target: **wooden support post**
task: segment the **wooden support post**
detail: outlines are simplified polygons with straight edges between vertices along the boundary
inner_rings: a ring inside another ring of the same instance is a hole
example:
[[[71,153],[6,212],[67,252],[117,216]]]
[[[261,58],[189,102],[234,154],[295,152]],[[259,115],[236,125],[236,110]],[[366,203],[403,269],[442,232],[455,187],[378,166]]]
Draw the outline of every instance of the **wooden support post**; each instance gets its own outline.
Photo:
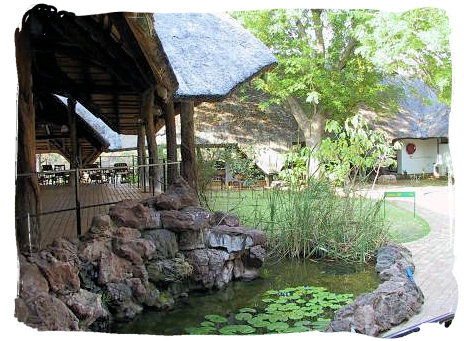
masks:
[[[187,102],[181,102],[180,108],[181,122],[181,142],[182,172],[182,176],[189,184],[193,189],[197,190],[197,167],[195,147],[195,138],[194,115],[194,104],[192,100]]]
[[[167,183],[171,184],[175,181],[178,176],[177,168],[177,164],[170,164],[173,162],[177,162],[177,152],[176,129],[175,120],[176,110],[172,101],[163,104],[163,111],[165,119],[166,131],[167,158],[168,165],[167,166]]]
[[[144,117],[146,125],[146,134],[148,147],[149,157],[149,164],[159,164],[157,149],[156,136],[155,126],[154,109],[154,89],[150,88],[143,93],[142,108],[142,116]],[[160,166],[149,166],[150,192],[161,191],[160,172]]]
[[[143,189],[146,190],[146,185],[147,171],[146,167],[139,167],[146,165],[146,155],[145,136],[146,134],[145,129],[145,125],[143,119],[140,119],[138,126],[137,150],[137,160],[139,168],[138,167],[138,172]]]
[[[67,101],[68,115],[68,120],[70,135],[71,147],[71,151],[70,168],[76,170],[70,174],[70,185],[74,185],[75,197],[76,216],[77,234],[78,238],[82,233],[81,224],[81,220],[79,188],[79,172],[78,168],[80,168],[79,155],[79,148],[77,136],[77,127],[76,123],[77,119],[76,117],[77,115],[75,110],[76,108],[76,100],[70,96]]]
[[[28,22],[24,23],[21,32],[18,28],[15,33],[17,71],[18,75],[18,111],[17,152],[17,171],[15,199],[16,223],[16,234],[18,251],[22,251],[31,252],[39,249],[41,240],[40,225],[40,218],[34,215],[39,214],[41,210],[40,199],[40,191],[37,177],[34,173],[36,172],[35,154],[36,152],[35,129],[35,111],[33,97],[32,60],[29,36],[30,26]],[[29,174],[23,176],[20,174]]]

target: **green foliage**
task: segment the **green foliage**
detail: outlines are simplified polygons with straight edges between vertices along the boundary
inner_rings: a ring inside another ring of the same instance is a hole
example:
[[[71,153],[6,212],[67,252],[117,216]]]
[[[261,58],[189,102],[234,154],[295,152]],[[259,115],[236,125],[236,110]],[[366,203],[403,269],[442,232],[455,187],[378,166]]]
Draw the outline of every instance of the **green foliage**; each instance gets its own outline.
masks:
[[[393,112],[397,107],[398,98],[402,91],[400,87],[385,83],[384,79],[398,74],[422,79],[434,89],[438,91],[440,99],[449,104],[451,99],[451,58],[448,39],[449,33],[448,18],[443,10],[431,8],[422,8],[400,13],[381,12],[372,10],[331,10],[283,9],[236,12],[231,14],[271,49],[278,59],[278,66],[253,81],[254,86],[272,95],[271,100],[262,106],[285,101],[290,95],[299,98],[310,118],[314,113],[320,113],[341,123],[362,105],[377,111]],[[319,34],[323,41],[316,40]]]
[[[211,317],[216,315],[205,315],[209,321],[202,322],[199,327],[185,329],[190,334],[222,334],[226,335],[249,334],[290,333],[318,330],[322,331],[327,328],[335,311],[352,302],[353,294],[337,294],[329,292],[324,287],[313,287],[308,285],[278,290],[269,290],[264,293],[261,300],[265,304],[255,309],[243,308],[229,319],[217,319],[215,324],[211,325]]]
[[[387,167],[395,164],[395,157],[396,151],[400,146],[396,144],[391,146],[385,132],[378,130],[370,130],[366,121],[360,114],[353,117],[346,119],[343,126],[336,121],[330,119],[326,124],[326,131],[330,137],[325,138],[321,143],[318,153],[318,158],[323,165],[324,170],[331,180],[337,183],[343,183],[347,181],[353,183],[358,179],[366,179],[370,172],[378,170],[381,167]]]
[[[312,153],[308,147],[302,147],[298,145],[294,145],[288,154],[286,154],[284,164],[282,170],[279,172],[278,177],[289,184],[290,184],[291,188],[296,189],[305,184],[309,180],[308,173],[308,162]]]

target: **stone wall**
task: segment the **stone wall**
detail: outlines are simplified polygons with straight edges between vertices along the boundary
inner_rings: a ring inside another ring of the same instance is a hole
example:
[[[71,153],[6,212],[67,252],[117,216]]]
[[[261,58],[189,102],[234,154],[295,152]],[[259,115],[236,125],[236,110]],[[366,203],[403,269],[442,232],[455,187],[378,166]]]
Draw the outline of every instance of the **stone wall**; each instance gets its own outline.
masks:
[[[88,233],[75,242],[63,239],[56,240],[51,246],[37,253],[19,256],[20,272],[20,282],[15,314],[19,321],[40,330],[107,330],[110,320],[130,320],[148,307],[155,309],[169,309],[178,297],[184,297],[192,290],[220,289],[233,280],[257,278],[265,256],[265,238],[262,232],[241,226],[237,216],[220,212],[210,212],[200,207],[196,195],[183,179],[179,179],[166,193],[141,201],[122,201],[111,208],[108,215],[96,216]]]
[[[332,332],[346,331],[359,333],[372,336],[376,336],[406,321],[415,314],[419,313],[424,302],[424,295],[414,280],[414,267],[411,252],[404,247],[392,244],[377,249],[376,269],[382,282],[374,292],[358,296],[355,301],[336,312],[336,314],[327,331]]]

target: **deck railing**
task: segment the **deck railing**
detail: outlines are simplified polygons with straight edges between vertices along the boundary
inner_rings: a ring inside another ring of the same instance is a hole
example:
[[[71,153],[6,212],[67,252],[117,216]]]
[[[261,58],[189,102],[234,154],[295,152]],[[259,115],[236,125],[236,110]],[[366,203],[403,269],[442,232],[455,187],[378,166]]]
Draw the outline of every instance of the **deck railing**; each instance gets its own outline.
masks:
[[[82,210],[92,208],[117,204],[118,201],[105,201],[91,204],[81,202],[80,192],[82,187],[91,184],[98,184],[115,187],[115,189],[122,184],[126,187],[130,187],[139,191],[153,195],[157,192],[165,191],[167,187],[167,167],[170,165],[176,165],[178,174],[180,162],[169,162],[165,161],[161,163],[155,163],[143,165],[130,165],[119,163],[112,167],[97,167],[93,166],[81,168],[52,170],[48,170],[24,174],[17,174],[17,177],[37,177],[38,183],[48,189],[55,187],[67,186],[73,193],[73,206],[58,209],[46,210],[39,212],[27,212],[16,216],[16,221],[24,220],[31,232],[32,224],[39,226],[39,219],[44,216],[72,211],[75,211],[76,225],[76,236],[82,235],[82,223],[81,214]],[[62,198],[58,197],[54,200],[65,200]],[[158,172],[152,172],[150,171],[157,168]]]

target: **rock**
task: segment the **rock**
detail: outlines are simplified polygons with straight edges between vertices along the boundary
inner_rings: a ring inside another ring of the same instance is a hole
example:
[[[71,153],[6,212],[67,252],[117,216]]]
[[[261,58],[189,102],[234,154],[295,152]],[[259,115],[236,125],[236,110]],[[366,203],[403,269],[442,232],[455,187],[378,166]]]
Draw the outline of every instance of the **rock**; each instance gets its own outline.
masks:
[[[52,295],[45,293],[39,293],[37,296],[31,297],[26,301],[20,298],[16,300],[16,308],[15,315],[19,321],[23,322],[27,325],[42,331],[64,331],[79,330],[78,319],[66,305],[59,299]]]
[[[397,183],[397,180],[396,175],[392,174],[385,174],[379,176],[377,182],[380,184],[392,184]]]
[[[155,254],[155,246],[153,242],[149,240],[141,238],[132,239],[126,238],[113,238],[113,252],[117,255],[121,257],[131,261],[134,265],[140,265],[153,258]]]
[[[98,283],[101,285],[107,284],[111,282],[120,282],[124,280],[133,276],[132,270],[132,266],[131,262],[125,259],[121,258],[117,256],[113,253],[109,253],[109,254],[101,259],[99,264],[99,268]]]
[[[110,283],[106,286],[107,290],[108,305],[113,312],[113,316],[115,320],[122,321],[128,321],[133,319],[137,315],[142,312],[143,308],[141,305],[134,302],[132,296],[133,295],[132,290],[129,284],[121,282],[119,283]]]
[[[97,239],[92,239],[82,243],[79,246],[79,257],[85,262],[98,262],[102,258],[106,257],[108,255],[112,252],[111,239],[104,238],[104,239],[99,238]]]
[[[98,215],[93,217],[89,230],[82,238],[82,240],[87,241],[87,240],[111,238],[114,231],[114,226],[110,216],[108,215]]]
[[[141,232],[138,230],[134,228],[122,227],[120,227],[115,230],[114,237],[117,238],[126,240],[131,239],[136,239],[141,237]]]
[[[266,238],[263,232],[258,230],[240,226],[234,227],[224,225],[220,225],[212,228],[210,234],[212,234],[210,238],[212,238],[211,242],[218,247],[221,247],[221,239],[224,239],[224,242],[233,240],[237,243],[240,238],[246,238],[243,240],[244,246],[244,250],[248,248],[255,245],[265,245],[266,241]],[[241,237],[234,239],[231,237],[237,237]],[[227,234],[230,237],[226,237]]]
[[[144,204],[155,208],[159,210],[179,210],[186,207],[191,206],[200,206],[198,198],[195,192],[188,184],[183,178],[179,177],[174,183],[169,186],[167,191],[156,196],[152,198],[143,201]]]
[[[236,227],[240,226],[240,223],[239,218],[236,214],[223,212],[221,211],[217,211],[211,216],[210,223],[213,226],[224,225],[232,227]]]
[[[226,251],[214,249],[198,249],[191,251],[186,251],[185,253],[187,261],[193,266],[193,272],[192,277],[195,281],[199,282],[206,288],[210,289],[214,287],[221,288],[231,280],[233,276],[233,261],[230,260],[231,256]]]
[[[199,224],[195,224],[195,222],[190,214],[178,211],[172,210],[160,211],[161,217],[162,227],[173,232],[178,233],[190,230],[199,230],[202,226]]]
[[[144,231],[143,238],[150,240],[154,243],[156,251],[155,252],[155,258],[158,259],[174,258],[179,249],[177,241],[176,234],[168,230],[164,229],[159,229],[155,230]]]
[[[126,282],[132,290],[132,294],[138,304],[151,307],[160,308],[161,306],[160,294],[157,288],[151,283],[144,283],[138,278],[133,278],[126,280]]]
[[[162,282],[162,283],[179,282],[191,275],[193,272],[193,268],[187,261],[182,258],[173,258],[175,259],[170,259],[155,261],[150,262],[147,266],[147,270],[149,275],[150,280],[155,283]]]
[[[125,200],[118,203],[110,209],[110,215],[112,219],[118,226],[122,226],[129,227],[141,230],[148,229],[156,229],[161,227],[159,213],[143,205],[139,202],[135,200]]]
[[[19,296],[20,296],[26,299],[36,296],[42,293],[48,293],[49,289],[48,282],[40,271],[37,265],[29,263],[23,256],[20,256],[20,260],[19,264],[20,266],[19,289]]]
[[[74,243],[64,238],[59,238],[52,243],[47,249],[53,256],[56,259],[62,262],[70,262],[73,267],[80,268],[80,260],[78,256],[78,248],[77,243]]]
[[[39,257],[34,257],[33,261],[38,267],[48,282],[50,290],[62,295],[66,295],[78,291],[80,287],[79,268],[73,266],[73,263],[59,261],[49,255],[47,260],[42,258],[46,255],[44,253]]]
[[[414,268],[410,251],[403,247],[390,244],[378,249],[377,254],[377,261],[376,268],[383,283],[380,284],[374,292],[357,297],[355,301],[335,313],[335,319],[331,322],[327,331],[331,332],[338,331],[350,331],[353,329],[359,333],[372,336],[377,336],[381,333],[407,320],[415,314],[419,312],[424,302],[424,297],[422,292],[413,279],[408,276],[406,269],[407,267],[412,273]]]
[[[245,250],[250,248],[253,244],[253,239],[249,236],[245,234],[240,233],[235,230],[236,228],[227,227],[227,230],[223,228],[213,228],[207,235],[207,244],[209,248],[214,248],[225,249],[228,253],[235,252],[241,252]],[[234,229],[233,232],[229,229]]]
[[[178,233],[178,246],[180,251],[182,251],[205,248],[207,236],[207,230],[201,229],[196,231],[187,231]]]
[[[108,319],[109,315],[102,305],[101,295],[93,293],[83,289],[78,292],[61,298],[65,303],[79,319],[79,324],[81,328],[88,329],[91,324],[100,319]]]
[[[251,246],[248,259],[246,263],[248,267],[252,267],[257,269],[261,267],[263,265],[266,253],[265,249],[260,245],[257,245],[252,247]]]

